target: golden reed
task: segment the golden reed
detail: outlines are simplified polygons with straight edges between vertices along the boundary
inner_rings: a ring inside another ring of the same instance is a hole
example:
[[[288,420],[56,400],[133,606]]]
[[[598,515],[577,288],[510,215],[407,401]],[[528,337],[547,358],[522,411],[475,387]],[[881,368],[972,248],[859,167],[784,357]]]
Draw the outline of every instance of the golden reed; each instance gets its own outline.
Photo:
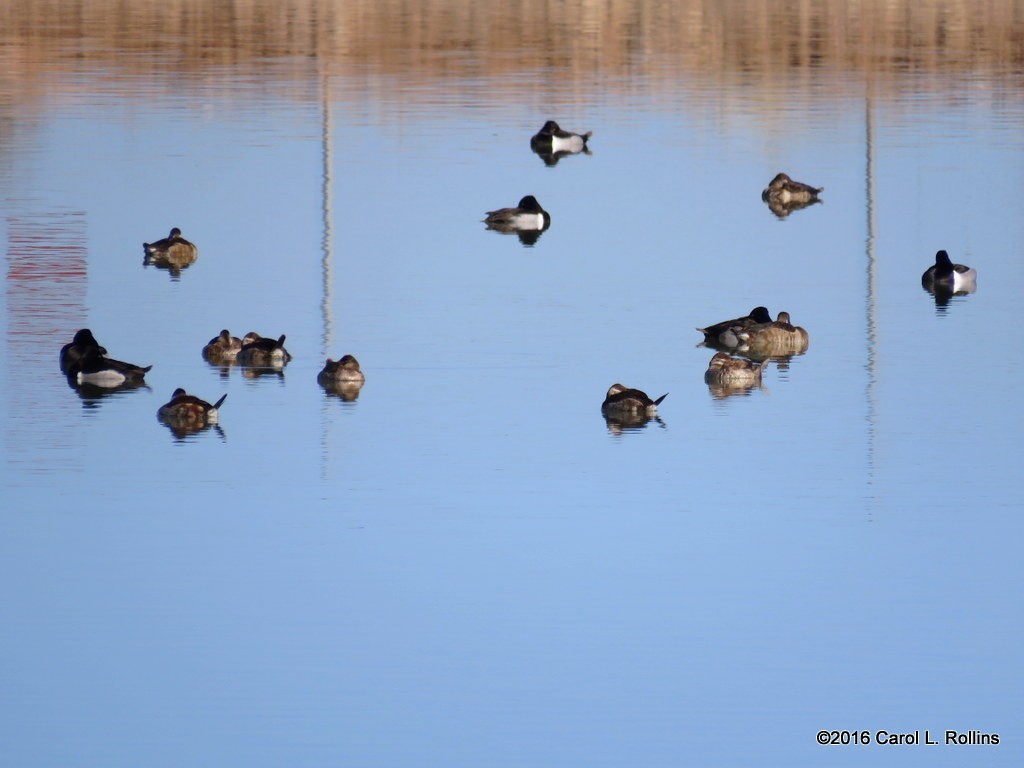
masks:
[[[213,88],[236,77],[250,77],[295,99],[319,99],[313,84],[324,75],[350,79],[372,89],[384,87],[381,78],[399,78],[403,84],[482,82],[498,77],[504,85],[543,98],[544,91],[557,85],[561,99],[583,98],[597,83],[609,90],[700,88],[738,82],[751,87],[769,111],[777,107],[778,83],[824,95],[848,95],[869,83],[874,94],[951,90],[950,77],[1002,82],[1004,75],[1024,72],[1024,0],[861,0],[720,0],[526,0],[501,4],[459,0],[133,0],[5,0],[0,5],[0,88],[12,91],[14,104],[35,99],[39,92],[74,91],[75,80],[62,75],[87,70],[121,85],[148,77],[160,87],[180,89],[180,79],[198,79]],[[1017,98],[1016,89],[997,87],[993,98]]]

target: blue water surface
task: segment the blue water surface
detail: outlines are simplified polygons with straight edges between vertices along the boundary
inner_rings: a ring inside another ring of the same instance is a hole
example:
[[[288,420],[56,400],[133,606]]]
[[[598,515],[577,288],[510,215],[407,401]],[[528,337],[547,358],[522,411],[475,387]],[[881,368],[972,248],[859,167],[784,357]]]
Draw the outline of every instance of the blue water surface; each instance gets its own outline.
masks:
[[[737,81],[711,89],[697,79],[654,88],[598,78],[570,95],[520,90],[516,78],[447,83],[311,73],[276,86],[228,71],[171,85],[85,72],[76,88],[36,105],[0,169],[7,282],[3,300],[6,353],[0,571],[3,765],[675,766],[686,765],[1016,765],[1021,762],[1020,457],[1022,363],[1008,342],[1022,279],[1023,104],[1019,75],[927,88],[914,100],[840,81],[809,92],[783,80],[785,116],[766,108],[763,92]],[[711,355],[694,329],[762,305],[787,312],[811,334],[808,353],[766,368],[764,388],[716,399],[702,378]],[[141,389],[84,399],[58,374],[57,353],[79,327],[90,327],[112,356],[154,366]],[[286,336],[293,359],[281,374],[252,378],[205,364],[199,350],[222,328]],[[819,747],[819,729],[995,733],[999,746]],[[155,416],[177,386],[212,401],[227,393],[219,427],[178,440]],[[512,204],[533,193],[552,215],[552,225],[531,247],[482,225],[483,212]],[[978,291],[939,307],[919,282],[940,247],[979,270]],[[599,406],[615,381],[668,397],[644,429],[610,429]],[[529,150],[529,137],[549,117],[593,134],[590,153],[547,166]],[[823,203],[777,219],[759,192],[780,170],[824,188]],[[199,261],[177,276],[142,264],[142,245],[175,226],[199,246]],[[345,403],[316,384],[325,357],[358,356],[368,379],[357,400]]]

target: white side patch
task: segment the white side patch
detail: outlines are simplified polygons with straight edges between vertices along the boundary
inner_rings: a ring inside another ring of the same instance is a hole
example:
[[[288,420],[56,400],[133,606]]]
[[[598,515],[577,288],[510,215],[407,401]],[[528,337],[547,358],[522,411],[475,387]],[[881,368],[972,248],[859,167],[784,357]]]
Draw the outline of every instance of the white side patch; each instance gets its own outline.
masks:
[[[578,136],[572,136],[568,138],[553,137],[552,142],[552,147],[554,152],[577,152],[581,151],[584,145],[582,139]]]
[[[114,370],[103,370],[95,373],[87,373],[78,372],[77,379],[79,384],[86,383],[101,387],[111,388],[119,386],[126,381],[126,377],[122,374]]]

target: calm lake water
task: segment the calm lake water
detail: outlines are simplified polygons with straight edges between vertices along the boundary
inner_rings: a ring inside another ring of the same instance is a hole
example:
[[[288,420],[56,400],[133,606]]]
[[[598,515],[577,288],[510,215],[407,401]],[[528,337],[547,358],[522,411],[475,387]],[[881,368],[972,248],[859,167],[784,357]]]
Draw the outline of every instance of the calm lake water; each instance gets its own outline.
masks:
[[[258,2],[234,19],[131,15],[120,4],[83,1],[80,15],[50,19],[19,0],[5,11],[0,86],[4,381],[0,577],[1,766],[684,766],[777,765],[1021,765],[1022,647],[1021,358],[1008,342],[1024,281],[1024,52],[999,41],[1024,39],[1020,10],[959,49],[961,3],[950,3],[947,34],[918,43],[909,63],[894,42],[931,25],[932,3],[910,15],[877,12],[873,59],[844,60],[842,4],[827,4],[824,19],[697,18],[685,2],[676,26],[659,27],[656,3],[580,5],[581,26],[528,9],[523,27],[507,35],[496,11],[440,1],[424,10],[367,4],[349,43],[338,39],[357,13],[341,3],[304,2],[287,12]],[[811,334],[807,354],[769,364],[762,388],[723,397],[703,382],[710,355],[695,329],[760,306],[786,311]],[[152,366],[144,387],[97,397],[70,387],[57,368],[59,348],[84,326],[117,358]],[[221,329],[286,337],[293,359],[279,375],[206,364],[199,351]],[[177,386],[212,402],[226,393],[219,427],[179,438],[155,417]],[[483,227],[483,214],[530,193],[551,213],[552,224],[533,245]],[[622,430],[601,417],[604,392],[616,381],[666,397],[656,421]],[[978,270],[977,292],[938,303],[919,282],[939,248]],[[547,118],[592,135],[591,152],[546,165],[528,141]],[[823,203],[777,218],[759,196],[777,171],[824,188]],[[200,247],[196,263],[177,274],[142,264],[142,246],[175,226]],[[368,381],[350,402],[317,385],[325,358],[356,354]],[[870,745],[819,746],[820,730],[870,731]],[[926,731],[939,745],[880,746],[875,734]],[[946,745],[945,731],[999,735],[999,745]]]

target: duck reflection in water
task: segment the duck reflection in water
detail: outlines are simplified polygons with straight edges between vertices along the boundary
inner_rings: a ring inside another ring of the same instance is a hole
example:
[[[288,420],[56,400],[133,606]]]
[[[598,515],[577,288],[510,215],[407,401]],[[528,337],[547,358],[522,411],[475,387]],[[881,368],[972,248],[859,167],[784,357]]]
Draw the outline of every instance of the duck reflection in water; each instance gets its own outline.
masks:
[[[487,229],[506,234],[516,234],[523,245],[531,246],[538,241],[542,233],[550,227],[551,220],[550,214],[544,210],[534,196],[528,195],[520,199],[518,206],[488,211],[484,220]]]
[[[657,407],[668,395],[668,392],[653,400],[643,391],[627,387],[619,383],[615,383],[608,390],[602,405],[602,412],[609,430],[614,434],[642,429],[651,421],[656,421],[659,425],[665,426],[657,414]]]
[[[66,378],[69,388],[76,392],[82,401],[84,409],[92,409],[98,407],[101,402],[106,399],[119,397],[130,391],[139,390],[150,391],[149,385],[144,380],[134,379],[127,380],[123,383],[115,387],[99,386],[87,383],[79,384],[75,376],[67,376]]]
[[[172,279],[177,279],[183,270],[189,267],[197,260],[198,251],[195,245],[182,237],[180,229],[176,227],[171,229],[169,236],[152,243],[143,243],[144,251],[143,265],[148,266],[154,266],[160,269],[168,270]]]
[[[592,154],[587,143],[592,134],[591,130],[582,135],[562,130],[556,121],[549,120],[543,126],[538,133],[531,138],[530,142],[531,150],[540,157],[547,166],[553,167],[564,157],[577,154]]]
[[[339,396],[344,402],[353,402],[358,398],[365,381],[365,377],[356,358],[350,354],[346,354],[337,362],[328,357],[324,367],[318,375],[318,382],[328,394]]]
[[[282,383],[285,381],[285,374],[284,367],[264,366],[239,366],[241,376],[245,379],[251,380],[266,379],[275,379]]]
[[[977,273],[975,269],[961,264],[954,264],[945,250],[939,250],[936,255],[935,264],[931,266],[923,273],[921,281],[923,289],[933,296],[937,309],[944,311],[954,297],[964,296],[975,293],[977,289]]]
[[[825,188],[817,188],[801,182],[794,181],[786,173],[778,173],[762,192],[762,198],[774,215],[780,219],[784,219],[792,212],[822,202],[818,196]]]

